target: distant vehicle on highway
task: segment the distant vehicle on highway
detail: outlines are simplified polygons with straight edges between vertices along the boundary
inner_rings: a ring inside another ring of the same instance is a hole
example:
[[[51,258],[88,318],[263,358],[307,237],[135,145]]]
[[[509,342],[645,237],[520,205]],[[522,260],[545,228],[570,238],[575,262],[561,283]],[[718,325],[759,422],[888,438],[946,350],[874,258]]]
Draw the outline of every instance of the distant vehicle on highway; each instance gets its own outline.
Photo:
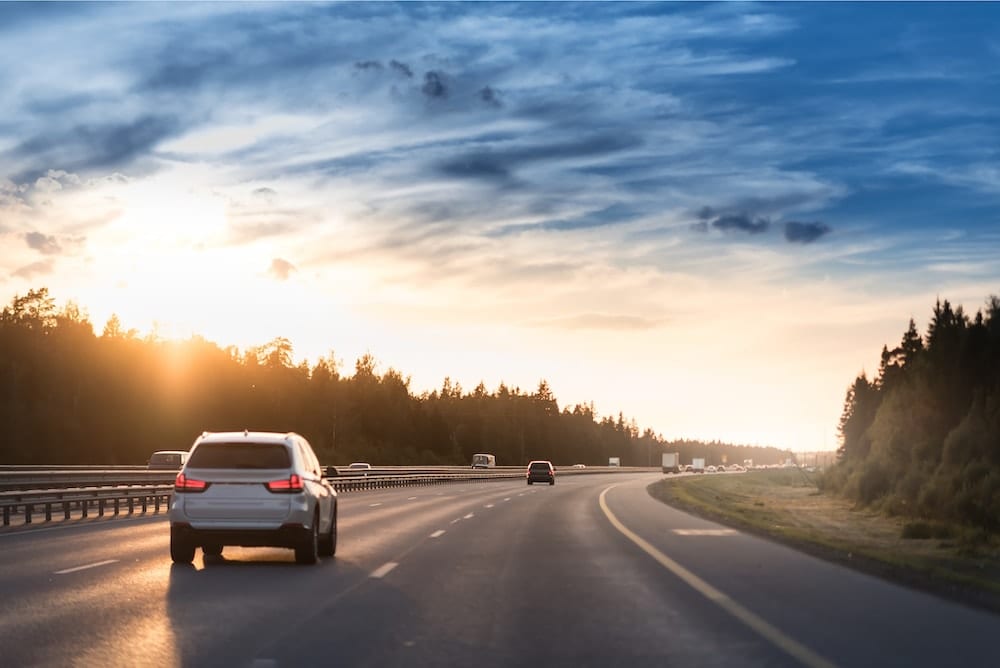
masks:
[[[188,459],[189,451],[169,450],[155,451],[150,457],[147,463],[147,470],[180,470]]]
[[[572,468],[577,469],[582,469],[586,468],[586,465],[581,463],[580,463],[572,465]]]
[[[609,457],[608,467],[620,467],[621,463],[620,461],[620,457]]]
[[[681,472],[680,456],[679,453],[673,452],[675,453],[662,453],[662,473],[677,473]]]
[[[717,467],[713,465],[709,465],[705,470],[705,472],[710,473],[715,473],[718,471]]]
[[[472,458],[472,469],[483,468],[492,468],[496,466],[496,457],[492,454],[474,454]]]
[[[174,563],[191,563],[198,547],[208,556],[219,556],[227,545],[250,547],[281,547],[294,549],[297,563],[314,564],[320,556],[334,556],[337,542],[337,496],[307,440],[296,433],[244,432],[204,433],[195,442],[185,466],[176,477],[170,511],[170,554]]]
[[[527,483],[529,486],[535,482],[546,482],[551,485],[554,485],[555,479],[554,475],[555,471],[553,466],[550,461],[544,460],[536,460],[529,463],[526,473]]]
[[[355,462],[350,464],[348,468],[352,470],[371,470],[372,468],[371,463],[361,462]]]

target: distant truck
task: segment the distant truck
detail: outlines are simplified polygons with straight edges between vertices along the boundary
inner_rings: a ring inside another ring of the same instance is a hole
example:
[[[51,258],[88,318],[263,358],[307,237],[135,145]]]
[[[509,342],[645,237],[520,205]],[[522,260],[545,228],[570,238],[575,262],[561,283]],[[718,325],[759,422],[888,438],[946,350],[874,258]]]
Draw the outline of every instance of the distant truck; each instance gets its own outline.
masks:
[[[620,461],[620,457],[609,457],[608,467],[620,467],[621,465]]]
[[[483,468],[494,468],[496,465],[496,457],[492,454],[474,454],[472,458],[472,469]]]
[[[696,473],[705,473],[705,458],[692,458],[692,471]]]
[[[681,470],[680,457],[679,453],[662,453],[662,469],[663,473],[679,473]]]

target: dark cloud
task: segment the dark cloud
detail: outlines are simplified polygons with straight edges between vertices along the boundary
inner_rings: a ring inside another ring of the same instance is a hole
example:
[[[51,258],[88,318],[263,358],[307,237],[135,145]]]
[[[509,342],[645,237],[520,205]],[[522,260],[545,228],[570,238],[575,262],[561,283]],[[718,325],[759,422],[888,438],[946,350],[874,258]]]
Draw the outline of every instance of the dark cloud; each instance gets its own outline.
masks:
[[[832,231],[829,226],[821,222],[797,222],[794,221],[785,223],[784,228],[784,237],[788,242],[793,243],[807,244],[815,241],[824,236]]]
[[[694,230],[701,232],[707,232],[711,227],[726,232],[734,231],[739,232],[745,232],[752,235],[764,233],[770,228],[771,222],[767,217],[753,215],[745,211],[720,210],[709,206],[704,206],[695,213],[699,221],[692,226]]]
[[[253,190],[252,193],[254,196],[263,197],[272,197],[278,194],[274,189],[267,187],[260,187]]]
[[[638,137],[623,132],[594,135],[577,140],[557,143],[539,144],[501,150],[489,150],[473,151],[445,161],[437,166],[438,171],[446,176],[452,177],[478,179],[499,182],[508,180],[517,168],[529,164],[611,154],[637,147],[643,142]]]
[[[749,215],[745,214],[732,214],[720,216],[714,219],[711,224],[714,228],[726,231],[737,231],[746,232],[750,234],[759,234],[767,231],[770,226],[770,222],[767,218],[758,217],[754,218]]]
[[[390,68],[408,78],[413,78],[413,73],[410,67],[403,63],[396,60],[391,60],[389,64]]]
[[[497,91],[489,86],[487,86],[479,90],[478,94],[479,98],[487,105],[495,108],[499,108],[503,106],[501,100],[499,99]]]
[[[447,97],[448,91],[441,73],[436,71],[429,71],[425,73],[424,82],[421,88],[423,94],[429,98],[443,98]]]
[[[271,276],[277,280],[283,281],[287,280],[292,272],[296,271],[296,267],[291,263],[286,260],[279,258],[274,258],[268,271]]]
[[[180,131],[180,125],[176,117],[147,115],[130,122],[93,125],[78,125],[68,131],[48,133],[28,139],[14,149],[16,155],[29,159],[37,164],[58,165],[69,171],[85,171],[89,169],[113,168],[126,165],[152,151],[158,143]],[[32,181],[48,173],[39,169],[22,172],[18,181]]]
[[[22,278],[29,279],[41,275],[51,274],[54,269],[54,259],[49,259],[43,260],[24,266],[13,272],[12,276]]]
[[[382,63],[378,61],[370,61],[359,61],[354,63],[355,69],[362,70],[372,70],[381,71],[383,67]]]
[[[44,255],[55,255],[61,253],[62,249],[57,240],[54,236],[48,236],[38,232],[31,232],[24,235],[28,246]]]

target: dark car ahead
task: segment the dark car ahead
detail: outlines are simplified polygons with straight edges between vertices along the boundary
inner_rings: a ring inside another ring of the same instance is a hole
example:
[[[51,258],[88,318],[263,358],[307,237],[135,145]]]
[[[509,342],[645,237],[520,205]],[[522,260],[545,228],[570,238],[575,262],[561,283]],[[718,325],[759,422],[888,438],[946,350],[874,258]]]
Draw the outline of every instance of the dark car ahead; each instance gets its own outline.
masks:
[[[554,485],[555,479],[554,468],[550,461],[541,460],[537,460],[529,463],[526,474],[527,480],[529,486],[535,482],[542,482]]]

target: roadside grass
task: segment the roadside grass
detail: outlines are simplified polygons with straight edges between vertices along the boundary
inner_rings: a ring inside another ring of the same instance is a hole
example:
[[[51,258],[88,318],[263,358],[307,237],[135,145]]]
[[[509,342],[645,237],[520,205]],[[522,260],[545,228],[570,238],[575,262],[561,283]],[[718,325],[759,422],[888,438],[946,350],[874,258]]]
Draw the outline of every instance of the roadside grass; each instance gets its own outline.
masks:
[[[797,469],[772,469],[737,474],[670,476],[649,486],[649,493],[660,501],[704,517],[789,544],[814,555],[909,585],[1000,612],[1000,538],[972,529],[884,515],[874,511],[854,508],[851,502],[820,492],[809,475]]]

